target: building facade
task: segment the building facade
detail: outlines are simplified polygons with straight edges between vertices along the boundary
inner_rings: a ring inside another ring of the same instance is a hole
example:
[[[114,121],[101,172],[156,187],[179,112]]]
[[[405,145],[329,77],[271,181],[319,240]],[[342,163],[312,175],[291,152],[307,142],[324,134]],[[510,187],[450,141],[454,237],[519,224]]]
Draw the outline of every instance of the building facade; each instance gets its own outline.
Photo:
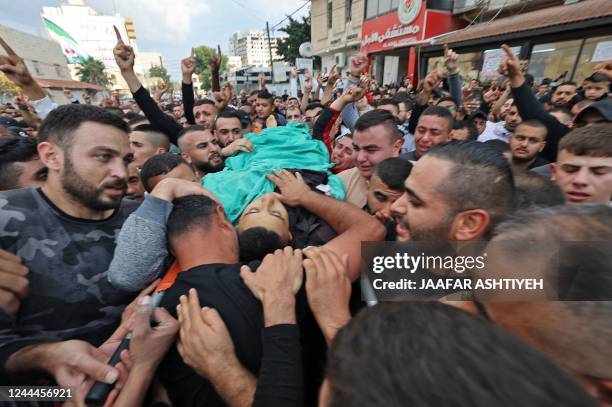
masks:
[[[119,70],[114,60],[113,51],[117,41],[113,26],[117,27],[124,41],[133,48],[136,54],[136,61],[135,70],[140,79],[146,79],[148,72],[144,70],[149,60],[159,58],[161,63],[161,56],[157,53],[151,57],[148,53],[141,54],[138,49],[134,24],[131,18],[118,15],[102,15],[92,8],[85,5],[83,0],[68,0],[68,3],[55,7],[44,7],[41,16],[43,24],[51,39],[59,43],[75,79],[75,69],[84,59],[91,57],[104,63],[107,72],[111,77],[111,88],[118,90],[128,92],[128,86],[122,78]]]
[[[270,36],[270,45],[268,43],[268,37],[266,33],[262,31],[251,31],[247,32],[238,32],[233,34],[229,40],[229,55],[241,57],[241,67],[247,67],[251,66],[260,67],[267,67],[271,66],[270,55],[270,46],[272,49],[272,56],[273,60],[277,60],[283,58],[277,54],[277,48],[278,42],[284,37],[276,36]]]
[[[83,83],[72,79],[64,54],[60,46],[56,42],[0,25],[0,35],[15,51],[24,61],[28,69],[39,85],[46,89],[54,101],[58,103],[68,103],[63,93],[64,89],[71,91],[74,96],[82,100],[82,94],[86,91],[99,91],[105,89],[99,85]],[[0,49],[0,54],[4,54],[4,50]]]
[[[343,71],[349,68],[351,58],[360,52],[361,31],[364,18],[365,4],[366,0],[312,0],[311,11],[311,42],[314,54],[321,57],[323,71],[328,72],[334,64]]]
[[[458,30],[468,24],[458,16],[452,14],[453,0],[366,0],[364,19],[361,38],[361,50],[368,55],[372,76],[381,85],[400,82],[407,77],[414,83],[418,80],[419,62],[419,51],[421,47],[440,35]]]
[[[612,0],[510,0],[506,2],[498,0],[485,1],[463,0],[455,2],[454,14],[471,23],[465,29],[439,37],[421,49],[421,73],[426,72],[443,54],[443,44],[448,43],[459,55],[460,67],[463,78],[477,78],[485,82],[498,77],[497,69],[504,54],[498,49],[503,42],[512,47],[522,60],[529,60],[528,73],[533,75],[536,85],[544,78],[561,81],[573,80],[578,83],[591,74],[595,65],[603,61],[612,60]]]

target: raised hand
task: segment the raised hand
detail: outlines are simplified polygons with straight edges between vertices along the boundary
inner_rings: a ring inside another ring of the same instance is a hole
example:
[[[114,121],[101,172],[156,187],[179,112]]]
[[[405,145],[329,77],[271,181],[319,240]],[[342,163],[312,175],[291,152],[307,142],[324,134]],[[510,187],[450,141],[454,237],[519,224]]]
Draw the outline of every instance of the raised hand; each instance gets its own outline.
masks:
[[[312,91],[313,87],[313,80],[312,76],[309,71],[306,68],[304,71],[304,93],[309,95]]]
[[[502,60],[498,69],[499,73],[509,79],[512,87],[517,87],[521,86],[524,82],[524,76],[521,69],[521,64],[519,59],[513,52],[508,45],[504,44],[501,47],[504,52],[506,53],[506,57]]]
[[[361,53],[352,58],[351,63],[350,70],[350,74],[354,79],[358,79],[365,70],[367,65],[367,55]]]
[[[333,65],[328,75],[328,79],[327,86],[332,87],[333,87],[335,83],[339,80],[340,76],[340,74],[336,67],[336,65]]]
[[[220,45],[218,45],[217,50],[219,52],[208,59],[208,63],[212,72],[218,72],[220,68],[222,60],[222,55],[220,47]]]
[[[129,46],[124,43],[119,32],[116,26],[113,26],[117,39],[117,43],[113,50],[113,54],[115,58],[116,63],[122,72],[129,72],[133,71],[134,67],[135,55],[133,49]]]
[[[0,37],[0,44],[7,55],[0,55],[0,72],[3,72],[8,79],[16,85],[22,88],[25,94],[32,100],[38,100],[44,98],[46,95],[45,91],[36,83],[29,71],[22,58],[18,56],[16,52]]]
[[[451,49],[449,49],[447,43],[444,46],[444,62],[445,72],[447,76],[459,73],[458,60],[458,54]]]
[[[190,84],[192,80],[192,76],[195,71],[197,63],[195,56],[195,48],[191,47],[191,55],[181,61],[181,65],[182,77],[184,83]]]
[[[34,81],[34,80],[26,66],[23,59],[17,55],[13,49],[0,37],[0,44],[6,53],[7,55],[0,56],[0,71],[6,75],[8,79],[18,86],[23,87],[31,85]]]
[[[168,85],[167,83],[163,82],[162,82],[154,88],[154,99],[157,101],[161,101],[162,96],[169,90]]]
[[[598,73],[605,76],[609,81],[612,81],[612,60],[608,61],[597,64],[594,69],[594,73]]]

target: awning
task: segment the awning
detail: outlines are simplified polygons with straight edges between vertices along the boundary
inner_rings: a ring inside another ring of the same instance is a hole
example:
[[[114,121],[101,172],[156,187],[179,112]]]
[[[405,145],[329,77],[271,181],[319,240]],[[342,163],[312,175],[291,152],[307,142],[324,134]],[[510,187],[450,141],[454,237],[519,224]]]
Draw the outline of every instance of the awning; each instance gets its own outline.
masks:
[[[492,37],[516,35],[516,33],[522,33],[547,28],[563,30],[558,26],[581,22],[587,22],[591,20],[608,20],[608,17],[612,17],[612,0],[584,0],[574,4],[554,6],[508,17],[496,19],[490,22],[482,23],[440,36],[435,39],[435,44],[442,44],[447,43],[453,46],[466,42],[478,39],[485,39],[494,40]]]
[[[63,89],[78,90],[90,89],[100,91],[106,90],[106,88],[102,86],[95,84],[70,80],[61,80],[49,79],[35,78],[36,82],[43,88],[59,88]]]

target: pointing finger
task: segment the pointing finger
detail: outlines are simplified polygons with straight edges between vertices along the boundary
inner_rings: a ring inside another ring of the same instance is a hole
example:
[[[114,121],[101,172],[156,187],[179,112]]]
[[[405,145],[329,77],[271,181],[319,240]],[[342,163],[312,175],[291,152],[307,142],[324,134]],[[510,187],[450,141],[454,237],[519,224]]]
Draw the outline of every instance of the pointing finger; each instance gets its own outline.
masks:
[[[447,57],[448,57],[449,52],[448,45],[446,44],[444,44],[444,56]]]
[[[506,44],[502,44],[501,47],[508,57],[512,59],[516,58],[515,54],[514,53],[510,47]]]
[[[7,54],[7,55],[11,56],[15,56],[17,55],[11,47],[0,37],[0,44]]]
[[[195,49],[193,46],[191,49],[191,56],[192,58],[195,57]]]
[[[113,25],[114,30],[117,38],[118,43],[124,44],[122,39],[119,31],[115,25]]]

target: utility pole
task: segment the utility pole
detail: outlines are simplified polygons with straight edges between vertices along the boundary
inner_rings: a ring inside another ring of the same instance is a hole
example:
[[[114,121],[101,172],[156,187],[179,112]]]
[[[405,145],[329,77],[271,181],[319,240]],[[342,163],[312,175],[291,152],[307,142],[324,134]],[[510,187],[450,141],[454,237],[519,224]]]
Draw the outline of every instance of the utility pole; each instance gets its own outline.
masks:
[[[274,72],[272,56],[272,51],[270,35],[269,24],[267,20],[266,24],[267,38],[269,50],[270,63],[271,73],[271,83],[274,84]]]

